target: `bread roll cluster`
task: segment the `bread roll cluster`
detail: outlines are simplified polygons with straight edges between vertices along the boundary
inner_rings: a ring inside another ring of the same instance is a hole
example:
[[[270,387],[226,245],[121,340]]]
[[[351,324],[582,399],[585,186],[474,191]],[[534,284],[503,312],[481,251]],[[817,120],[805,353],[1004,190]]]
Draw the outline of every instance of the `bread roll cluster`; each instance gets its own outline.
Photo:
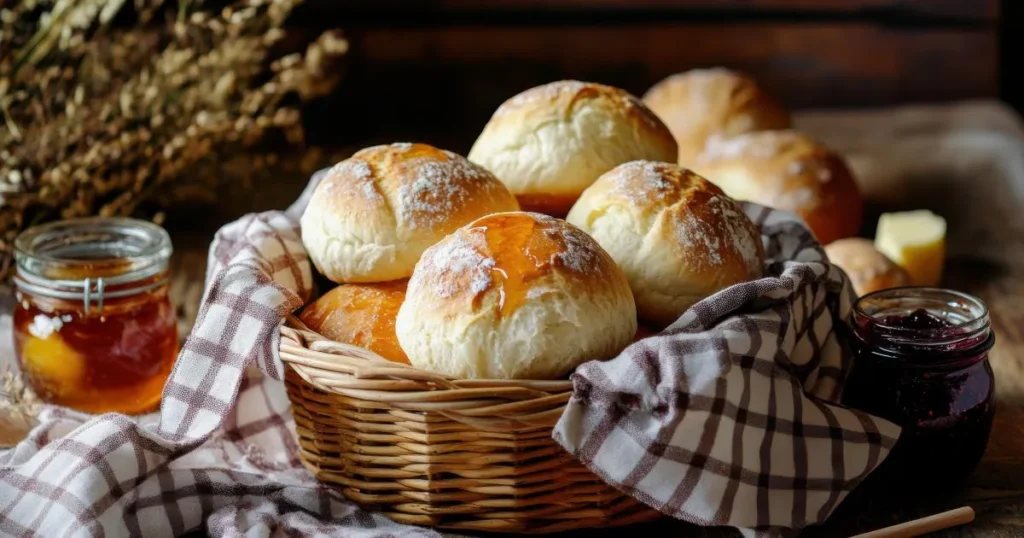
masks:
[[[394,144],[367,148],[335,166],[315,189],[301,220],[303,242],[317,271],[337,285],[299,313],[306,326],[330,339],[370,349],[383,358],[456,378],[513,379],[562,379],[583,362],[613,357],[635,340],[656,333],[679,318],[694,303],[726,287],[763,276],[764,254],[760,232],[726,191],[677,162],[681,149],[668,126],[639,99],[622,90],[595,83],[561,81],[530,89],[501,104],[466,157],[424,144]],[[737,132],[775,123],[735,121]]]
[[[731,137],[757,131],[789,129],[791,125],[789,114],[773,97],[764,92],[754,80],[745,74],[722,68],[692,70],[670,76],[651,87],[643,97],[645,104],[666,123],[678,143],[678,163],[687,167],[692,166],[709,139],[719,137]]]
[[[751,77],[733,70],[716,68],[693,70],[671,76],[654,85],[644,96],[644,102],[670,126],[679,146],[678,163],[715,183],[734,199],[750,201],[796,214],[803,218],[820,243],[827,244],[835,240],[856,235],[862,224],[863,204],[857,183],[843,157],[805,134],[793,130],[789,113]]]
[[[864,202],[858,182],[843,156],[792,125],[789,113],[751,77],[731,69],[697,69],[669,76],[650,88],[642,100],[663,120],[677,140],[678,164],[707,178],[734,200],[747,200],[801,216],[832,262],[847,272],[858,295],[888,288],[909,285],[936,285],[941,275],[943,227],[922,218],[895,231],[882,216],[874,242],[857,237],[864,229]]]

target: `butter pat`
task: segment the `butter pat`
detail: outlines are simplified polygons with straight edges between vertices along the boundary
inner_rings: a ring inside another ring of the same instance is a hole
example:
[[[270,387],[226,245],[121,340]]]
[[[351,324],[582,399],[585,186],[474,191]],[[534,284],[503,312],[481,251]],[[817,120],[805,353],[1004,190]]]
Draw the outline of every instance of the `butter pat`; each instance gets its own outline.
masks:
[[[876,232],[875,245],[877,249],[906,270],[910,277],[912,285],[927,286],[938,285],[942,277],[945,255],[946,222],[942,217],[926,210],[887,213],[880,216]]]

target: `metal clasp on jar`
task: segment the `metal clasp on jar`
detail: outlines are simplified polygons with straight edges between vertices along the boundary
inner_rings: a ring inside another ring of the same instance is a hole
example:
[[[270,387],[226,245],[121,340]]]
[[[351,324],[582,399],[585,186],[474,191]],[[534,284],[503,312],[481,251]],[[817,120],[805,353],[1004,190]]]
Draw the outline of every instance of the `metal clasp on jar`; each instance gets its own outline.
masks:
[[[43,278],[29,273],[18,273],[14,278],[15,283],[20,289],[33,295],[82,302],[84,314],[102,313],[105,300],[141,294],[165,285],[169,280],[166,275],[147,283],[138,283],[138,275],[122,275],[106,278],[101,277],[78,280],[63,280]],[[121,287],[113,291],[107,291],[107,287]],[[139,285],[123,287],[134,282]],[[95,302],[95,312],[91,308]]]

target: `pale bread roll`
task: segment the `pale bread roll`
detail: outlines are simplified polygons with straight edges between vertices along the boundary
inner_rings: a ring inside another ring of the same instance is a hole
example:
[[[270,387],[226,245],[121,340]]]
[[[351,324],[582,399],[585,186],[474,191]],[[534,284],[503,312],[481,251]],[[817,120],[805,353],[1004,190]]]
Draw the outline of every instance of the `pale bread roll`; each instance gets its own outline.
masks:
[[[639,159],[674,160],[676,153],[676,144],[669,130],[639,99],[620,89],[599,84],[575,81],[559,81],[530,89],[506,101],[499,107],[481,133],[468,155],[469,159],[492,171],[516,195],[523,210],[563,217],[584,189],[603,173],[621,163]]]
[[[730,285],[758,278],[762,275],[764,252],[759,231],[738,205],[713,184],[694,173],[674,164],[638,161],[621,165],[603,175],[585,192],[569,214],[568,221],[593,236],[625,272],[634,295],[640,317],[655,326],[664,327],[673,322],[696,302]]]
[[[790,128],[791,122],[788,112],[773,98],[764,92],[753,79],[743,73],[723,68],[693,69],[667,77],[650,88],[643,97],[644,102],[668,127],[678,143],[677,162],[684,167],[693,168],[695,158],[703,151],[706,141],[713,136],[731,136],[761,130]]]
[[[824,247],[825,252],[831,262],[843,269],[850,279],[851,284],[858,296],[885,289],[911,285],[911,278],[906,271],[882,253],[876,249],[872,241],[862,238],[846,238],[834,242]]]
[[[331,169],[316,188],[301,219],[302,240],[313,264],[326,278],[339,283],[357,283],[380,282],[407,278],[424,250],[459,227],[481,216],[492,213],[518,210],[518,204],[507,188],[487,170],[454,153],[424,144],[396,143],[365,148]]]
[[[408,359],[398,343],[395,327],[397,313],[405,297],[407,279],[382,283],[366,284],[344,284],[334,288],[303,309],[298,318],[310,329],[331,340],[365,348],[390,361],[409,364]]]
[[[415,367],[460,378],[511,379],[562,379],[582,362],[612,358],[631,342],[637,330],[636,311],[628,283],[621,270],[593,239],[564,221],[536,213],[514,212],[486,216],[465,226],[426,251],[410,279],[407,295],[398,315],[396,327],[400,344]]]
[[[863,220],[863,200],[857,183],[845,160],[838,154],[805,134],[790,130],[753,132],[730,138],[712,138],[697,161],[696,171],[716,184],[734,199],[749,201],[797,214],[805,220],[814,235],[823,246],[839,239],[858,235]]]

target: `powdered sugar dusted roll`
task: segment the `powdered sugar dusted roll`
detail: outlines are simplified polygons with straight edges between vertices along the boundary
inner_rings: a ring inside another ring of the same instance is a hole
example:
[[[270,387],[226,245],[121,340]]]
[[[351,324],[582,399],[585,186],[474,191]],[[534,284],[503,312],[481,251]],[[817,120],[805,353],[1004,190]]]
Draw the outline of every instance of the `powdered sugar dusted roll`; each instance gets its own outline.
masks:
[[[633,292],[640,317],[659,327],[671,324],[694,303],[730,285],[758,278],[762,275],[764,254],[759,231],[738,205],[713,184],[696,174],[675,164],[644,161],[636,161],[621,165],[603,175],[585,191],[566,219],[591,235],[613,258],[626,274]]]
[[[635,305],[626,277],[610,257],[593,239],[564,221],[536,213],[512,212],[483,217],[465,226],[426,251],[410,279],[406,299],[399,310],[396,327],[399,342],[414,367],[462,378],[511,379],[554,379],[564,377],[580,363],[613,357],[630,343],[637,329]]]
[[[301,218],[302,238],[314,266],[326,277],[336,282],[364,283],[390,281],[409,277],[422,252],[455,229],[479,217],[491,213],[518,210],[518,204],[506,187],[487,170],[454,153],[423,144],[397,143],[366,148],[332,168],[313,193],[308,206]]]

